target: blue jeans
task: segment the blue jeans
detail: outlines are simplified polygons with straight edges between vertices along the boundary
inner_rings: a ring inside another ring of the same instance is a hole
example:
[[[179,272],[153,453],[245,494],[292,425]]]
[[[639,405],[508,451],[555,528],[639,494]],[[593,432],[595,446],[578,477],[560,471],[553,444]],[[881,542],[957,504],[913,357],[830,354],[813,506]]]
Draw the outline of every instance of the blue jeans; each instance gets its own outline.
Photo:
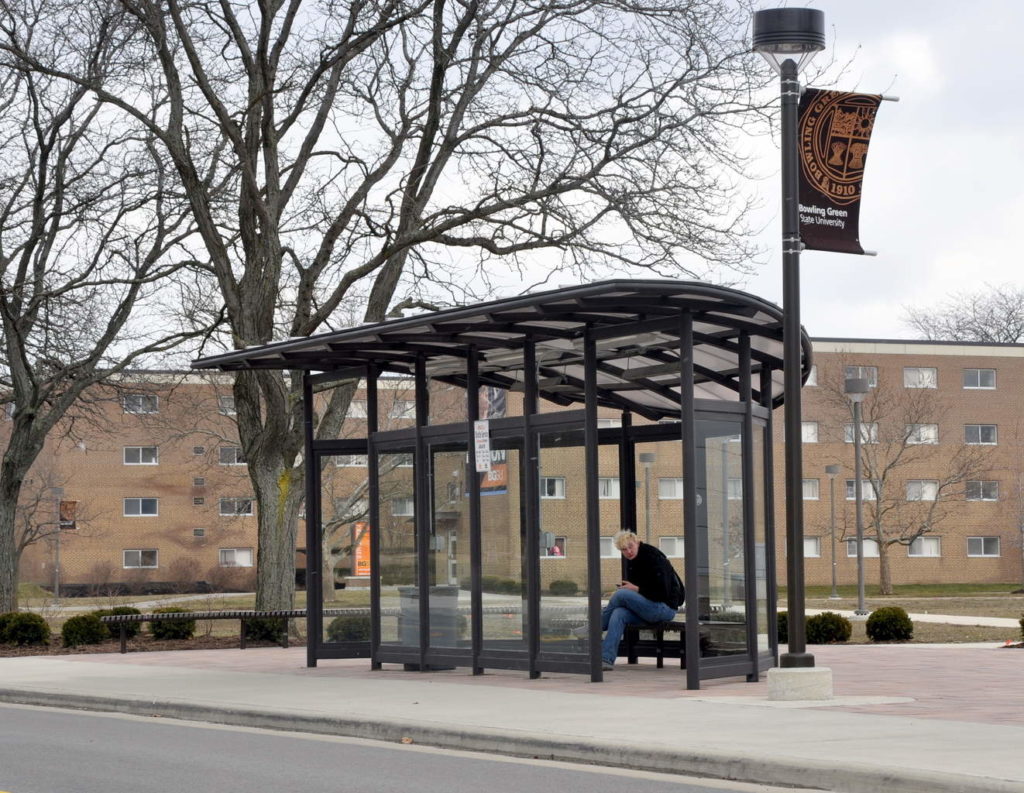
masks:
[[[602,611],[602,630],[607,631],[602,644],[602,658],[605,663],[614,664],[622,636],[627,625],[639,625],[670,620],[676,616],[676,610],[666,604],[649,600],[637,592],[627,589],[619,589],[614,593]]]

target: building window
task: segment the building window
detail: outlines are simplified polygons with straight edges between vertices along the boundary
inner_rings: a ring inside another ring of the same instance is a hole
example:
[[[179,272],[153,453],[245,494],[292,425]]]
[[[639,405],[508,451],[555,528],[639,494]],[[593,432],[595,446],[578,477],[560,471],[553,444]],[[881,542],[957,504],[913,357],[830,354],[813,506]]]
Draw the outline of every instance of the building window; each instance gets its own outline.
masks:
[[[938,490],[938,482],[935,480],[907,480],[906,485],[906,501],[936,501]]]
[[[136,447],[124,447],[123,452],[123,461],[125,465],[158,465],[158,447],[154,446],[138,446]]]
[[[874,422],[862,422],[860,426],[861,432],[861,444],[878,443],[878,424]],[[854,443],[854,426],[852,423],[844,425],[844,442],[849,443]]]
[[[335,462],[337,467],[367,467],[368,463],[368,455],[364,454],[350,454],[346,455],[336,455]]]
[[[819,480],[815,478],[804,478],[802,481],[803,500],[819,500],[820,489]]]
[[[909,445],[934,444],[938,444],[938,424],[907,424],[905,427],[906,443]]]
[[[600,477],[598,481],[599,487],[599,498],[604,499],[620,499],[620,479],[617,477]]]
[[[972,445],[996,445],[997,441],[997,425],[983,424],[969,424],[964,426],[965,432],[965,444]]]
[[[414,516],[414,500],[410,497],[391,498],[391,512],[393,516]]]
[[[251,548],[221,548],[219,551],[219,565],[222,567],[253,567],[253,552]]]
[[[540,497],[543,499],[565,499],[565,477],[540,477]]]
[[[996,369],[963,369],[963,389],[995,389],[996,385]]]
[[[245,465],[247,464],[241,447],[233,446],[219,447],[219,465]]]
[[[563,558],[566,556],[567,544],[567,538],[563,536],[556,536],[554,539],[554,544],[545,548],[541,548],[541,556],[547,558]]]
[[[683,478],[659,478],[658,483],[658,498],[661,500],[681,500],[683,497]]]
[[[941,557],[941,549],[940,538],[936,537],[918,537],[912,541],[908,548],[908,557]]]
[[[231,497],[219,499],[219,514],[223,516],[249,516],[253,515],[253,498]]]
[[[684,538],[680,536],[659,537],[659,548],[668,558],[684,558]]]
[[[621,418],[597,418],[597,428],[618,428],[622,426],[622,422]]]
[[[236,415],[236,411],[235,398],[232,396],[218,396],[218,412],[222,415]]]
[[[818,370],[816,364],[812,364],[808,378],[804,384],[805,386],[809,387],[818,386]]]
[[[741,500],[743,496],[742,485],[742,478],[727,478],[727,499],[732,500]]]
[[[414,400],[400,400],[396,399],[392,404],[388,413],[388,417],[394,419],[411,419],[415,418],[415,412],[416,404]]]
[[[819,443],[819,427],[818,422],[808,422],[801,422],[801,427],[802,443]]]
[[[937,369],[930,367],[904,367],[903,371],[905,388],[928,388],[933,389],[937,388]]]
[[[158,516],[158,498],[125,498],[123,501],[123,512],[124,516]]]
[[[857,378],[866,379],[870,388],[877,387],[877,366],[845,366],[845,379]]]
[[[193,487],[205,487],[206,481],[204,477],[194,477],[193,480]]]
[[[998,481],[994,480],[970,480],[966,482],[965,495],[967,501],[998,501]]]
[[[204,537],[206,529],[202,528],[193,528],[193,537]]]
[[[205,504],[205,497],[193,497],[193,506],[201,506]]]
[[[414,467],[414,457],[412,453],[397,453],[389,455],[389,457],[394,463],[395,467],[404,468],[410,468]]]
[[[135,393],[133,394],[125,394],[123,397],[123,409],[125,413],[138,414],[154,414],[158,412],[158,399],[157,395]]]
[[[803,536],[804,556],[806,558],[819,558],[821,554],[821,547],[820,537],[812,536]]]
[[[615,548],[613,538],[609,537],[599,537],[600,554],[601,558],[617,558],[620,556],[620,552]]]
[[[876,495],[873,483],[870,479],[865,480],[861,480],[862,484],[862,500],[867,501],[872,501],[876,500]],[[849,479],[846,482],[846,500],[855,500],[855,480]]]
[[[5,402],[3,405],[3,411],[2,416],[5,421],[9,421],[13,420],[14,413],[16,409],[16,406],[14,402]]]
[[[879,555],[877,540],[865,538],[863,541],[863,556],[866,558],[877,558]],[[847,540],[847,557],[857,557],[857,543],[855,539]]]
[[[367,418],[367,401],[360,399],[353,399],[350,403],[346,416],[348,418],[358,418],[363,419]]]
[[[999,557],[1001,553],[999,537],[987,536],[967,537],[967,553],[968,557]]]
[[[193,446],[193,454],[197,456],[204,455],[206,451],[204,446]]]
[[[158,567],[158,553],[157,549],[130,549],[123,551],[123,567],[127,569],[130,568],[145,568],[154,569]]]

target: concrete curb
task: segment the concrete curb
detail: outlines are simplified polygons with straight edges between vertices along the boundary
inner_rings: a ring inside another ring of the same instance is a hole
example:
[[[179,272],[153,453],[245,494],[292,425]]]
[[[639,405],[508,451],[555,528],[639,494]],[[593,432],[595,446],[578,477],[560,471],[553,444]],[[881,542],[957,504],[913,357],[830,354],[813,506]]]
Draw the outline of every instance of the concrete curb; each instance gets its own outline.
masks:
[[[370,721],[293,713],[217,707],[167,700],[131,700],[0,688],[0,701],[15,704],[153,716],[245,727],[369,739],[397,743],[405,741],[425,746],[695,776],[780,786],[811,787],[850,793],[978,793],[1022,793],[1020,783],[988,777],[846,762],[840,767],[831,762],[752,755],[744,757],[705,749],[643,749],[596,740],[579,740],[507,730],[476,728],[469,732],[430,722],[400,722],[382,719]]]

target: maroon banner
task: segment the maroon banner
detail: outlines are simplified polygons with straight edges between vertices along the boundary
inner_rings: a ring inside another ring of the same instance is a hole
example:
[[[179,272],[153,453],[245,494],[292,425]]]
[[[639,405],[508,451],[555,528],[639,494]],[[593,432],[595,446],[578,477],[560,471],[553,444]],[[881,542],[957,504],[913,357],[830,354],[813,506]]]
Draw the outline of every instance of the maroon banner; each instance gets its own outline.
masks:
[[[800,183],[799,188],[800,238],[808,249],[857,254],[865,254],[859,240],[859,213],[863,176],[871,133],[881,96],[875,95],[807,89],[801,98],[799,109]]]

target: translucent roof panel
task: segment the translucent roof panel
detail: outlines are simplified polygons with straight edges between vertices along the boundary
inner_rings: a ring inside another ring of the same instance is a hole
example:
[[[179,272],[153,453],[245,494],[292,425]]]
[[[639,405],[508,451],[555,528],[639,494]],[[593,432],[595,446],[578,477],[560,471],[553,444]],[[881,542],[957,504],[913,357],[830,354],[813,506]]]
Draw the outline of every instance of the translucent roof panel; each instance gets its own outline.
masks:
[[[761,370],[771,368],[771,403],[781,405],[783,390],[782,309],[755,296],[733,289],[701,283],[670,280],[613,280],[525,295],[397,319],[210,356],[194,361],[192,368],[231,371],[251,369],[290,369],[319,372],[353,373],[375,366],[378,371],[414,375],[417,358],[423,357],[429,378],[465,386],[467,358],[476,351],[481,384],[512,388],[523,384],[523,353],[529,340],[535,344],[540,396],[562,405],[584,402],[583,340],[588,327],[597,341],[599,403],[603,405],[633,411],[650,418],[679,416],[680,319],[686,311],[693,316],[695,398],[724,401],[738,401],[740,338],[745,332],[750,340],[754,399],[760,401]],[[811,363],[810,339],[801,332],[802,379],[806,379]]]

